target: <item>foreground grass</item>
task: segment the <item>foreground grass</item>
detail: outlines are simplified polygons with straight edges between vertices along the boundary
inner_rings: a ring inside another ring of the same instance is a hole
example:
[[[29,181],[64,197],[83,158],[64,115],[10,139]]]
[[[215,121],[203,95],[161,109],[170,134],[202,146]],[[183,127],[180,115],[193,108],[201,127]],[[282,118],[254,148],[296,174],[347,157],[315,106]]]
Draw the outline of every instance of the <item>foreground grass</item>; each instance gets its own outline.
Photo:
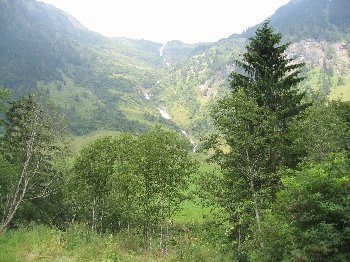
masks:
[[[104,261],[108,262],[123,261],[227,261],[222,251],[203,240],[198,232],[186,226],[177,233],[181,234],[172,237],[168,254],[163,254],[158,247],[157,241],[153,239],[153,246],[149,252],[142,249],[142,242],[140,238],[136,236],[129,236],[123,233],[117,234],[98,234],[81,225],[74,225],[64,232],[57,229],[37,225],[32,227],[14,230],[10,230],[4,233],[0,234],[0,261],[6,262],[19,261],[58,261],[62,262],[75,261]]]

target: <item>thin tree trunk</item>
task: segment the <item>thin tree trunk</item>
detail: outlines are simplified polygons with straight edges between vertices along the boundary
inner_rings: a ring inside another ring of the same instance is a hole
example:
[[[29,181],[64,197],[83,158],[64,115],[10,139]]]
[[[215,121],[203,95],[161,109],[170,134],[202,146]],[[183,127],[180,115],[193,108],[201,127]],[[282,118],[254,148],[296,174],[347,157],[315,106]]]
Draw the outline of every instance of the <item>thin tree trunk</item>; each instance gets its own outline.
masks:
[[[164,248],[163,247],[163,197],[161,194],[160,207],[160,249]]]
[[[144,203],[144,230],[143,228],[144,242],[145,248],[148,249],[148,218],[147,205],[148,204]]]
[[[250,180],[250,185],[252,193],[253,199],[254,208],[256,219],[257,224],[259,232],[261,232],[261,225],[260,214],[258,206],[257,195],[254,186],[254,182],[252,176]]]
[[[103,223],[104,213],[105,203],[104,199],[102,199],[102,203],[101,210],[100,218],[99,221],[100,219],[99,227],[100,227],[99,229],[101,235],[102,233],[103,227]]]
[[[20,178],[18,182],[15,191],[11,194],[13,194],[11,198],[9,209],[6,213],[5,217],[6,217],[3,222],[0,226],[0,232],[3,232],[5,230],[12,220],[19,206],[22,202],[27,190],[30,178],[29,179],[27,170],[32,156],[33,149],[33,145],[35,138],[36,132],[32,130],[30,138],[27,144],[26,158],[24,164],[23,162]]]
[[[239,225],[238,228],[238,249],[240,252],[241,248],[242,239],[241,232],[241,225]]]
[[[95,227],[95,215],[96,217],[95,211],[96,199],[95,197],[93,201],[92,212],[92,231],[94,231]]]
[[[169,240],[170,224],[170,201],[169,199],[168,208],[167,221],[166,236],[166,242],[165,251],[167,255],[168,252],[168,244]]]
[[[250,189],[252,193],[253,203],[255,214],[257,224],[259,232],[261,232],[260,214],[258,205],[257,196],[257,195],[254,184],[254,177],[256,173],[255,168],[256,163],[258,162],[258,158],[255,159],[255,161],[252,161],[252,160],[247,149],[245,150],[247,163],[250,163],[250,167],[246,170],[248,174],[250,185]]]

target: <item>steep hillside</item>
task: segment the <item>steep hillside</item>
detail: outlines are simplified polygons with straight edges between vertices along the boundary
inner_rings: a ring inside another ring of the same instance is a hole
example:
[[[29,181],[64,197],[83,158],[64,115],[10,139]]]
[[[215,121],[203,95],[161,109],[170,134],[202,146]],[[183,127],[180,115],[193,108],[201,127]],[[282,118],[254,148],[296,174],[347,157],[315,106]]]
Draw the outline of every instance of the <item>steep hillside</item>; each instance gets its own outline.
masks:
[[[304,39],[309,39],[333,41],[350,41],[350,18],[349,14],[350,6],[350,1],[346,0],[291,0],[289,3],[279,8],[270,18],[271,23],[275,29],[283,34],[286,39],[293,41],[298,41]],[[252,35],[258,27],[260,25],[256,25],[242,34],[248,36]]]
[[[233,69],[234,61],[243,50],[246,39],[239,37],[235,39],[226,39],[218,42],[207,47],[203,50],[185,58],[179,63],[168,67],[165,78],[161,80],[160,84],[154,88],[154,98],[158,103],[163,105],[168,111],[170,115],[175,121],[189,130],[195,132],[201,132],[208,127],[208,115],[209,105],[218,94],[224,90],[227,85],[228,75]]]
[[[190,44],[184,43],[180,41],[170,41],[163,45],[159,51],[160,52],[160,56],[163,57],[163,61],[169,66],[172,65],[177,64],[185,60],[187,57],[192,56],[201,52],[209,48],[212,44],[213,43],[204,43]]]
[[[82,30],[82,26],[76,21],[72,22],[69,17],[59,12],[51,6],[36,2],[32,0],[24,1],[16,0],[14,1],[0,0],[0,64],[2,75],[0,80],[0,84],[6,86],[16,89],[20,88],[25,89],[31,88],[35,84],[35,80],[58,80],[62,79],[59,69],[66,63],[74,64],[78,66],[82,63],[80,54],[77,52],[78,46],[70,39],[75,37]]]
[[[0,0],[0,66],[1,70],[0,85],[12,89],[15,95],[21,95],[38,88],[49,95],[59,105],[68,117],[71,129],[78,134],[83,134],[99,128],[140,131],[148,127],[149,121],[134,121],[141,119],[129,117],[128,112],[135,110],[145,112],[150,111],[156,113],[156,108],[145,102],[142,93],[148,88],[154,85],[159,78],[159,69],[164,65],[159,54],[160,44],[144,40],[134,40],[122,38],[110,39],[84,28],[79,22],[69,15],[47,4],[33,0]]]
[[[320,96],[329,96],[333,98],[350,99],[350,46],[349,42],[350,38],[350,0],[292,0],[286,5],[279,8],[270,18],[271,23],[277,31],[282,33],[285,41],[292,42],[286,55],[305,64],[304,72],[306,79],[302,84],[302,88],[312,91],[319,91]],[[243,53],[246,39],[252,35],[260,25],[256,25],[240,35],[233,35],[210,46],[206,49],[183,60],[180,65],[175,65],[169,72],[168,88],[164,88],[160,95],[167,103],[170,114],[174,116],[175,120],[187,126],[194,131],[203,131],[208,125],[208,109],[215,96],[225,90],[228,85],[227,81],[229,73],[235,69],[234,60],[239,58],[239,54]]]

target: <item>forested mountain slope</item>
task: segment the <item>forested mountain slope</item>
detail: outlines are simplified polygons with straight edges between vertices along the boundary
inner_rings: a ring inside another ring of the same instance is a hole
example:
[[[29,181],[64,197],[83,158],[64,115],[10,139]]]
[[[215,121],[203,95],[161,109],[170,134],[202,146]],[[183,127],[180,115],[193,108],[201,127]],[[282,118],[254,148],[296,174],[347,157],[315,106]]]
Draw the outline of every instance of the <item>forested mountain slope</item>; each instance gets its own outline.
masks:
[[[67,116],[71,130],[77,134],[84,134],[97,129],[141,131],[156,123],[161,123],[187,132],[193,135],[201,133],[211,127],[208,121],[208,111],[215,97],[225,92],[228,85],[228,77],[230,72],[236,68],[234,62],[244,50],[247,39],[256,29],[258,25],[239,35],[236,34],[215,43],[186,44],[179,41],[172,41],[162,44],[148,41],[123,38],[108,38],[87,29],[72,17],[64,12],[49,5],[33,0],[0,0],[0,85],[12,89],[15,95],[20,95],[37,88],[48,94]],[[307,79],[303,84],[304,88],[321,91],[322,96],[328,95],[350,99],[350,66],[349,49],[350,29],[349,0],[292,0],[286,5],[279,8],[270,18],[272,25],[283,34],[285,41],[292,41],[287,55],[306,63],[304,73]]]
[[[273,26],[277,31],[282,33],[284,41],[292,43],[287,51],[287,56],[294,58],[299,62],[305,63],[304,72],[306,79],[302,84],[303,88],[313,91],[319,91],[319,97],[329,96],[333,98],[350,99],[350,15],[348,11],[350,2],[346,0],[335,0],[331,1],[325,0],[318,1],[314,0],[293,0],[281,7],[269,18]],[[228,77],[230,72],[235,69],[234,59],[239,59],[239,55],[243,52],[246,41],[261,25],[256,25],[239,35],[235,34],[212,45],[207,49],[200,53],[193,55],[182,61],[180,65],[175,66],[170,72],[173,82],[169,84],[172,88],[165,88],[160,96],[168,98],[173,115],[178,116],[176,120],[192,126],[193,131],[199,131],[208,126],[206,113],[213,97],[225,90],[228,85]],[[176,113],[179,108],[188,113]],[[176,95],[179,99],[173,100]]]
[[[350,18],[349,14],[350,6],[350,2],[346,0],[292,0],[286,5],[279,8],[271,18],[272,25],[278,30],[282,32],[284,36],[294,40],[298,40],[307,38],[311,38],[321,40],[336,41],[349,40],[350,26]]]
[[[69,15],[49,5],[31,0],[0,0],[0,64],[1,70],[0,85],[12,89],[15,95],[21,95],[38,88],[51,95],[52,99],[59,104],[69,119],[71,129],[78,134],[82,134],[98,128],[110,128],[120,130],[142,130],[146,128],[145,124],[135,122],[127,119],[121,109],[123,103],[132,104],[140,101],[140,89],[152,86],[158,79],[158,70],[163,64],[159,54],[160,44],[144,40],[135,40],[120,38],[111,39],[90,31]],[[130,99],[134,103],[129,103]]]

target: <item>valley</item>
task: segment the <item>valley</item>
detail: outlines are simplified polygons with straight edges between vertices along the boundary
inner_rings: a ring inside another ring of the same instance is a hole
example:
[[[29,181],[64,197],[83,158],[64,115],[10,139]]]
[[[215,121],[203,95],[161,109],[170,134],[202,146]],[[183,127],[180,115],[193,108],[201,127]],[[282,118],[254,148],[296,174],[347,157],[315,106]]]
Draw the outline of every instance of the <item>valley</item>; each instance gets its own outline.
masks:
[[[85,27],[72,16],[52,6],[36,0],[0,0],[0,214],[0,261],[285,261],[347,261],[350,257],[349,241],[350,153],[350,21],[348,0],[291,0],[264,21],[238,34],[233,34],[218,41],[189,44],[176,40],[160,43],[147,40],[104,36]]]
[[[124,131],[140,131],[155,123],[167,123],[163,109],[172,117],[169,126],[187,130],[192,136],[199,138],[200,133],[210,129],[208,121],[208,111],[215,98],[224,94],[227,90],[229,73],[235,69],[234,62],[243,51],[251,28],[241,35],[233,35],[216,43],[185,44],[179,41],[173,41],[163,44],[146,41],[121,38],[110,39],[86,29],[77,21],[42,3],[37,3],[33,0],[24,2],[18,6],[18,12],[24,14],[16,26],[28,35],[22,45],[22,52],[26,52],[40,40],[40,45],[50,46],[57,45],[57,37],[67,44],[65,48],[47,48],[51,53],[33,52],[40,57],[25,61],[15,60],[6,64],[11,52],[16,52],[17,43],[10,48],[5,46],[0,49],[7,52],[1,54],[4,70],[0,82],[2,86],[12,88],[15,94],[20,95],[36,89],[48,94],[60,107],[69,120],[71,131],[77,135],[86,134],[98,129],[104,129]],[[305,88],[312,88],[336,98],[348,100],[349,78],[349,48],[346,37],[334,34],[340,40],[314,40],[307,34],[302,38],[293,40],[287,55],[305,63],[311,74],[303,84]],[[286,39],[292,38],[280,20],[281,14],[285,17],[292,14],[299,6],[292,3],[280,8],[270,19],[273,25],[281,29]],[[44,39],[34,38],[34,28],[27,28],[26,24],[38,23],[46,9],[58,18],[46,25],[42,24],[35,29],[37,34]],[[11,4],[5,0],[2,4],[2,24],[13,24],[4,14]],[[19,33],[10,34],[3,31],[4,45],[19,38]],[[37,71],[27,76],[29,61],[40,61],[31,69]],[[31,17],[27,15],[30,6],[36,6],[38,12]],[[57,36],[48,38],[46,34],[50,26]],[[45,62],[48,58],[53,62],[51,67]],[[6,75],[15,75],[18,77],[9,79]],[[35,22],[28,23],[24,19],[31,19]],[[10,66],[15,63],[17,72]]]

